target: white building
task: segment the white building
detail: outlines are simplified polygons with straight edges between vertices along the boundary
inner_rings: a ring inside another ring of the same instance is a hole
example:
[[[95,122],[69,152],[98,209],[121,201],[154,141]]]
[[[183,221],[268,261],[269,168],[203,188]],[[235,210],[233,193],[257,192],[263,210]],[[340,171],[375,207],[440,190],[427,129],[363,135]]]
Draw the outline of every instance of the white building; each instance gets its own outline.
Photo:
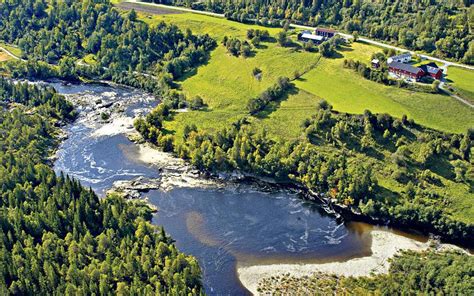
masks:
[[[387,63],[390,64],[393,62],[403,63],[407,63],[411,61],[412,60],[412,56],[411,53],[406,53],[394,56],[393,56],[387,59]]]

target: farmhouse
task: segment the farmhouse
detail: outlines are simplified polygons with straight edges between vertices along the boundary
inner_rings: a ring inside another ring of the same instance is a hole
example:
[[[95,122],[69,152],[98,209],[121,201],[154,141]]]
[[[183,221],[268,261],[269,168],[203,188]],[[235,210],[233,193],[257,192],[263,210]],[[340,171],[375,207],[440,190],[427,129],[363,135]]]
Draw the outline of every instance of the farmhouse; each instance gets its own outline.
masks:
[[[432,78],[440,80],[442,77],[443,72],[442,69],[438,68],[438,67],[435,63],[431,62],[433,63],[426,64],[419,67],[428,75],[432,77]]]
[[[404,53],[399,55],[393,56],[387,59],[388,64],[392,63],[393,62],[403,63],[407,63],[411,61],[412,57],[413,56],[409,53]]]
[[[306,42],[312,42],[316,44],[318,44],[324,41],[326,39],[322,36],[311,34],[311,32],[310,31],[304,31],[298,35],[298,40]]]
[[[329,39],[335,36],[337,32],[335,30],[323,28],[316,28],[315,31],[315,35],[320,36],[322,36],[326,38],[327,39]]]
[[[389,72],[398,76],[412,79],[419,80],[427,73],[420,68],[414,67],[408,64],[403,63],[394,61],[388,64],[389,68]]]

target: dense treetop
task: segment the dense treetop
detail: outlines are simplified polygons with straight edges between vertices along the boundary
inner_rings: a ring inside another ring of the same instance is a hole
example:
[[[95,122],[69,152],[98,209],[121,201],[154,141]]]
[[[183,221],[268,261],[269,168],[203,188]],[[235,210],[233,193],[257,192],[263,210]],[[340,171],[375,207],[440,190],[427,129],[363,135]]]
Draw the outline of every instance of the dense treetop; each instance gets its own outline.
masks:
[[[191,67],[205,60],[208,50],[215,46],[215,41],[208,36],[195,36],[190,31],[182,32],[175,26],[162,23],[152,27],[138,20],[134,11],[122,15],[107,1],[90,0],[82,1],[69,1],[20,0],[0,2],[0,21],[2,25],[0,32],[0,39],[5,42],[18,45],[21,49],[24,57],[30,60],[39,60],[58,65],[62,73],[61,77],[69,78],[75,74],[76,68],[82,64],[76,60],[91,54],[95,62],[89,71],[100,73],[106,71],[116,75],[122,72],[145,72],[158,76],[165,81],[179,77]]]
[[[14,84],[4,79],[0,80],[0,236],[0,295],[88,294],[114,294],[118,293],[147,294],[156,293],[177,295],[188,294],[197,294],[201,293],[200,270],[196,260],[177,251],[170,238],[161,230],[151,225],[148,221],[151,217],[150,207],[138,202],[127,202],[121,197],[113,196],[100,200],[92,190],[83,188],[77,181],[63,175],[57,176],[46,163],[51,150],[56,143],[57,124],[75,117],[72,106],[52,89],[45,89],[22,83]]]

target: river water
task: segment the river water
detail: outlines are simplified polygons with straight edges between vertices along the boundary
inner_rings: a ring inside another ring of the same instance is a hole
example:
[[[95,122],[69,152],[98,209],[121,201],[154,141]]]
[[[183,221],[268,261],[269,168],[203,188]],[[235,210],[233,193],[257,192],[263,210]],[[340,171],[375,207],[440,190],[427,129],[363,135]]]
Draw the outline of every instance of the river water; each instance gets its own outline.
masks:
[[[319,205],[302,199],[299,192],[247,182],[228,182],[210,181],[189,173],[189,168],[178,170],[169,167],[181,163],[170,159],[155,163],[146,160],[139,145],[128,140],[126,134],[133,131],[131,124],[135,116],[145,113],[157,103],[152,97],[139,91],[115,86],[97,85],[67,85],[57,82],[50,84],[73,101],[80,112],[78,120],[65,128],[68,138],[60,145],[54,167],[56,173],[63,172],[80,180],[82,184],[91,187],[101,196],[118,181],[135,179],[143,175],[162,184],[164,179],[168,180],[167,186],[141,194],[159,209],[152,222],[163,227],[176,241],[177,247],[182,251],[196,256],[203,271],[203,283],[208,294],[221,294],[243,295],[249,292],[240,284],[236,271],[236,266],[249,264],[322,262],[370,255],[370,242],[369,227],[359,223],[344,224],[325,212]],[[183,178],[186,173],[192,178]],[[111,119],[104,120],[109,114]]]

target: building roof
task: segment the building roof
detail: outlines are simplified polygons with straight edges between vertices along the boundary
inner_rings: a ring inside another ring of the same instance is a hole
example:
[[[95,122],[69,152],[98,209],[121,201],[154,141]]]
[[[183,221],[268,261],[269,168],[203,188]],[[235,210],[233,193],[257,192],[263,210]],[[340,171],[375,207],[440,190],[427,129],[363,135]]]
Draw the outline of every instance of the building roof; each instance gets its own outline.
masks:
[[[411,53],[407,52],[408,53],[402,53],[404,54],[397,55],[390,57],[393,61],[394,60],[399,59],[410,58],[412,57]]]
[[[436,75],[437,74],[441,71],[442,73],[442,69],[438,68],[438,66],[433,62],[431,62],[420,66],[421,69],[427,73]]]
[[[323,41],[324,39],[324,37],[323,36],[315,35],[307,33],[303,33],[301,36],[301,38],[303,38],[319,41]]]
[[[335,30],[327,28],[316,28],[316,31],[324,32],[328,33],[332,33],[335,34],[336,32]]]
[[[371,63],[372,63],[376,64],[380,62],[378,59],[372,59]]]
[[[423,71],[422,69],[415,67],[412,66],[408,64],[397,62],[393,62],[389,64],[390,69],[391,68],[393,68],[406,71],[406,72],[411,73],[416,75],[417,74],[421,71]]]
[[[420,66],[421,69],[426,72],[430,74],[435,74],[435,75],[441,71],[442,73],[442,69],[440,69],[435,65],[436,67],[431,66],[433,65],[429,65],[432,63]]]

